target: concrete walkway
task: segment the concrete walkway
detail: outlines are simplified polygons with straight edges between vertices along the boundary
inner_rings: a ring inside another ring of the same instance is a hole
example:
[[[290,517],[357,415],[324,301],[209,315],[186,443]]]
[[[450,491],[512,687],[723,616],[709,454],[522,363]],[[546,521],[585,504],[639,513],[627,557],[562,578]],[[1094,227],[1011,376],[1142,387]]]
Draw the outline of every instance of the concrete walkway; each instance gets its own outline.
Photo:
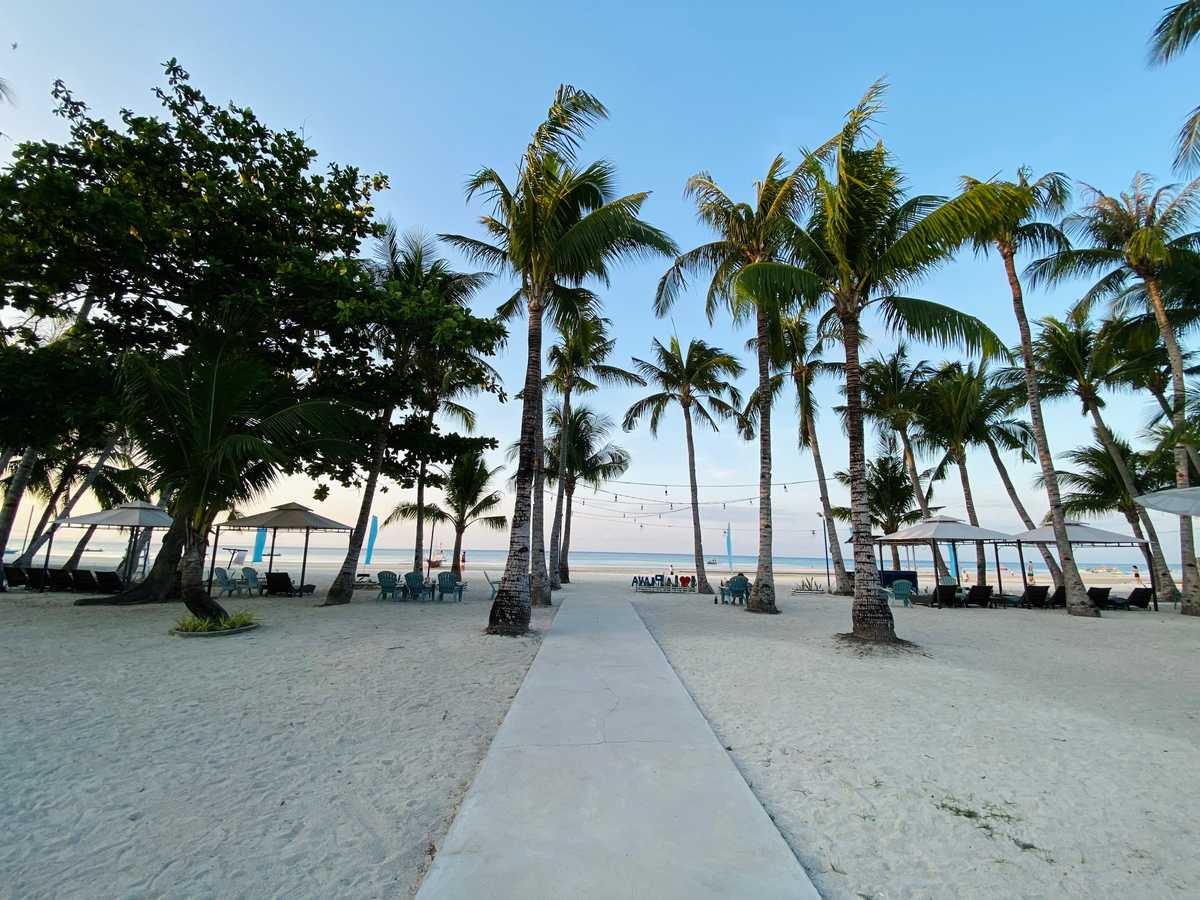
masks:
[[[641,898],[664,900],[819,898],[807,876],[723,748],[619,587],[577,589],[568,594],[483,762],[417,896],[419,900]]]

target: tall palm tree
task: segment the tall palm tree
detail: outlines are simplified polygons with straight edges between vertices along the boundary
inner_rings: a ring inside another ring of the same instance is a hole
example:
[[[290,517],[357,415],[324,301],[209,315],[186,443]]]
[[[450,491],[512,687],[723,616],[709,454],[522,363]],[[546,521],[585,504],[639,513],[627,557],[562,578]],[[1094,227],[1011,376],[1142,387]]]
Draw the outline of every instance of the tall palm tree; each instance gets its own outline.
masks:
[[[763,179],[756,183],[754,203],[738,203],[731,199],[706,171],[692,176],[687,183],[684,195],[695,202],[698,219],[716,234],[716,239],[682,254],[660,280],[655,302],[656,314],[666,315],[692,275],[709,278],[705,310],[711,323],[721,305],[727,307],[735,321],[753,316],[755,326],[758,408],[756,417],[759,442],[759,524],[757,568],[746,609],[751,612],[777,613],[773,572],[773,544],[771,490],[771,333],[777,317],[793,304],[794,297],[767,288],[759,290],[739,286],[737,275],[748,266],[782,260],[789,250],[805,200],[804,183],[799,170],[791,167],[782,156],[776,156]]]
[[[503,531],[507,526],[507,517],[494,512],[503,503],[500,492],[490,490],[490,482],[502,469],[489,469],[480,451],[476,450],[461,455],[455,459],[445,477],[443,504],[429,504],[422,509],[414,502],[399,503],[386,518],[384,524],[389,525],[402,520],[413,520],[427,515],[431,521],[451,524],[455,534],[451,571],[457,578],[461,578],[461,562],[463,537],[467,529],[475,524],[494,530]]]
[[[648,414],[651,434],[656,435],[662,416],[670,405],[678,404],[684,418],[692,515],[694,553],[698,593],[713,594],[707,579],[702,543],[695,461],[694,420],[713,430],[718,431],[717,418],[734,418],[741,403],[740,393],[731,381],[745,372],[743,366],[730,354],[701,340],[692,339],[685,352],[674,335],[666,346],[656,339],[652,343],[653,362],[634,358],[634,364],[644,381],[654,386],[655,392],[635,403],[625,414],[623,428],[629,432]]]
[[[890,534],[927,516],[925,510],[917,502],[921,489],[914,490],[894,435],[889,433],[881,436],[880,453],[866,465],[866,480],[870,526],[875,533]],[[834,518],[853,523],[852,511],[846,507],[834,507],[831,512]],[[893,567],[898,570],[901,566],[898,546],[893,544],[891,548]],[[846,471],[835,472],[835,478],[843,485],[850,487],[850,476]]]
[[[528,321],[526,376],[522,391],[522,424],[508,559],[489,618],[490,634],[524,634],[530,621],[531,593],[541,595],[545,581],[544,554],[540,553],[543,509],[542,318],[547,311],[565,333],[565,326],[590,311],[595,298],[583,285],[590,279],[606,284],[610,266],[620,259],[658,254],[673,255],[678,251],[667,235],[638,218],[646,192],[618,196],[614,190],[615,172],[608,162],[595,162],[578,169],[575,164],[578,142],[594,122],[607,116],[606,108],[589,93],[564,85],[559,88],[545,120],[536,130],[517,168],[516,180],[511,188],[494,168],[482,168],[467,183],[467,197],[482,196],[491,208],[480,220],[488,240],[452,235],[443,236],[470,257],[494,269],[513,274],[520,286],[505,308],[509,312],[523,307]]]
[[[1063,458],[1076,468],[1072,471],[1059,470],[1058,477],[1071,491],[1063,497],[1065,513],[1073,517],[1104,515],[1119,512],[1123,515],[1135,537],[1140,540],[1148,571],[1156,571],[1150,548],[1142,529],[1137,507],[1125,486],[1123,477],[1108,450],[1101,443],[1079,447],[1064,454]],[[1173,479],[1173,467],[1167,455],[1137,453],[1119,436],[1113,435],[1112,439],[1126,462],[1138,494],[1168,487]]]
[[[1200,259],[1196,251],[1200,235],[1190,230],[1200,202],[1200,178],[1183,187],[1167,186],[1153,191],[1153,180],[1141,173],[1135,175],[1130,191],[1115,199],[1091,187],[1086,207],[1064,220],[1064,229],[1088,242],[1086,247],[1062,249],[1031,265],[1034,281],[1057,281],[1089,274],[1102,276],[1083,298],[1085,304],[1121,293],[1133,281],[1140,283],[1155,320],[1170,363],[1172,379],[1172,423],[1179,432],[1186,428],[1186,389],[1184,356],[1164,298],[1163,281],[1175,266],[1185,266],[1194,271]],[[1182,570],[1181,612],[1200,616],[1200,583],[1191,516],[1179,517]],[[1188,455],[1182,442],[1175,443],[1176,487],[1189,486]]]
[[[552,403],[548,411],[548,422],[552,438],[546,449],[546,475],[551,483],[565,482],[565,503],[561,558],[561,565],[569,582],[569,555],[574,493],[580,482],[598,491],[606,481],[618,478],[628,470],[632,458],[627,450],[607,440],[614,427],[614,420],[584,405],[572,409],[570,422],[564,421],[564,407],[560,404]],[[569,467],[562,464],[565,459],[573,460]],[[564,441],[571,444],[564,449]]]
[[[1128,493],[1136,496],[1137,489],[1127,461],[1102,415],[1105,404],[1102,389],[1120,383],[1114,374],[1119,368],[1107,330],[1097,331],[1088,320],[1084,309],[1076,306],[1065,321],[1049,317],[1040,320],[1041,330],[1034,345],[1039,367],[1039,389],[1045,399],[1073,396],[1081,403],[1083,415],[1090,416],[1097,436],[1110,455]],[[1157,532],[1146,510],[1139,506],[1137,510],[1150,543],[1154,571],[1163,595],[1173,600],[1179,595],[1163,554]]]
[[[562,419],[568,429],[572,420],[571,403],[574,395],[594,392],[600,384],[635,386],[645,386],[645,381],[636,374],[605,362],[615,349],[615,341],[607,336],[608,319],[591,316],[583,318],[551,347],[547,355],[549,370],[542,384],[558,392],[562,399]],[[550,548],[550,589],[559,589],[564,582],[569,582],[569,572],[564,579],[561,569],[561,542],[566,479],[559,478],[557,484]],[[568,448],[572,445],[568,435],[563,442]],[[569,469],[571,461],[568,457],[566,463]]]
[[[1184,0],[1167,8],[1155,28],[1151,38],[1151,64],[1161,64],[1170,61],[1188,48],[1200,33],[1200,0]],[[1196,107],[1188,116],[1178,135],[1175,165],[1177,169],[1194,168],[1200,161],[1200,107]]]
[[[755,262],[736,274],[737,285],[752,296],[795,298],[815,307],[828,306],[822,329],[837,327],[837,337],[845,351],[846,407],[855,563],[855,597],[852,607],[853,633],[861,639],[895,641],[894,619],[886,602],[881,600],[870,532],[865,463],[860,357],[863,313],[873,306],[892,330],[945,345],[954,344],[987,354],[1007,355],[1001,341],[978,319],[932,301],[903,296],[925,275],[945,261],[979,228],[987,208],[979,198],[965,195],[952,199],[923,195],[908,197],[903,176],[882,143],[864,143],[880,108],[884,84],[878,81],[848,115],[841,131],[821,147],[807,155],[796,178],[808,183],[813,212],[806,227],[790,229],[788,260]]]
[[[962,178],[964,193],[974,194],[991,212],[972,238],[976,251],[985,255],[994,249],[1003,263],[1019,332],[1023,383],[1030,416],[1030,425],[1040,468],[1061,568],[1056,564],[1050,570],[1058,573],[1066,593],[1068,609],[1086,615],[1092,604],[1085,602],[1086,590],[1078,570],[1067,534],[1053,458],[1043,417],[1032,345],[1032,335],[1024,303],[1024,293],[1016,267],[1016,254],[1027,251],[1038,253],[1064,248],[1068,242],[1060,230],[1042,218],[1061,216],[1070,200],[1070,186],[1067,177],[1059,172],[1048,172],[1035,180],[1027,167],[1017,170],[1015,182]],[[1047,549],[1039,545],[1048,564],[1053,561]]]

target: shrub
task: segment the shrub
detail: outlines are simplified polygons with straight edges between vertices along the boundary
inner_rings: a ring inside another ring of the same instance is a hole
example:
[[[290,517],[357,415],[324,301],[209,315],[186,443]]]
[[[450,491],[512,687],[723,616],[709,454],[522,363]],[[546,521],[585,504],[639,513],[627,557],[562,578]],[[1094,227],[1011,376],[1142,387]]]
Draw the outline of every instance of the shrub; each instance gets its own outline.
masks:
[[[256,620],[253,613],[245,612],[235,612],[227,617],[219,619],[204,619],[190,615],[178,620],[174,626],[176,631],[185,632],[210,632],[231,630],[255,624]]]

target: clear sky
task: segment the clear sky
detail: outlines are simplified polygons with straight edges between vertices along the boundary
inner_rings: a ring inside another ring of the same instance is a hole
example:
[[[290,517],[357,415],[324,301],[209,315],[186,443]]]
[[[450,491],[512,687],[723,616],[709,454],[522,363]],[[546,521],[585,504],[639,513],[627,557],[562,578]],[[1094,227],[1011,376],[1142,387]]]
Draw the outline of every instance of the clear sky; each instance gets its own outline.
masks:
[[[1173,136],[1195,102],[1200,53],[1161,70],[1146,67],[1146,40],[1163,4],[1107,0],[1013,1],[1001,7],[938,0],[909,4],[869,0],[856,4],[746,2],[724,6],[677,2],[327,3],[212,2],[182,5],[116,0],[97,5],[44,0],[9,4],[0,20],[0,73],[16,92],[16,105],[0,108],[0,160],[19,140],[63,136],[63,125],[49,114],[51,82],[61,77],[100,114],[114,117],[121,106],[151,113],[162,60],[175,55],[210,98],[248,104],[272,127],[301,129],[324,158],[388,173],[392,186],[377,208],[403,227],[473,234],[480,207],[466,205],[461,187],[467,174],[486,163],[508,174],[560,81],[598,94],[612,114],[587,140],[582,156],[615,161],[623,190],[653,190],[643,213],[687,248],[708,238],[681,193],[686,177],[705,168],[736,198],[747,198],[776,152],[791,156],[827,137],[873,79],[886,75],[891,85],[880,132],[919,193],[953,193],[963,173],[983,178],[1027,164],[1039,173],[1054,168],[1111,193],[1123,189],[1138,169],[1169,180]],[[665,261],[624,267],[603,294],[622,362],[647,352],[652,336],[700,337],[743,355],[747,333],[724,318],[706,322],[699,286],[683,299],[671,321],[655,320],[650,302]],[[1008,341],[1016,338],[1008,289],[997,261],[964,255],[925,282],[918,294],[980,315]],[[691,545],[685,516],[674,515],[677,527],[645,527],[579,518],[576,548],[686,551]],[[654,441],[645,430],[614,437],[633,454],[631,482],[686,482],[682,429],[675,414]],[[777,494],[777,555],[820,554],[815,490],[806,484]],[[698,471],[702,485],[755,482],[756,449],[725,433],[698,437]],[[985,454],[969,460],[982,524],[1014,532],[1020,525]],[[795,417],[788,402],[776,414],[776,481],[812,479],[812,462],[795,451]],[[746,502],[706,520],[706,540],[715,552],[725,520],[733,521],[737,550],[751,552],[755,510]],[[1076,405],[1064,402],[1050,409],[1051,445],[1058,452],[1091,439]],[[517,436],[518,404],[478,403],[481,431],[508,443]],[[1148,416],[1141,397],[1110,399],[1113,425],[1134,438]],[[497,363],[511,392],[520,384],[524,359],[523,322],[515,322],[508,351]],[[833,415],[826,414],[819,430],[829,472],[845,467],[845,440]],[[1072,289],[1028,296],[1031,315],[1059,314],[1076,296]],[[612,389],[589,401],[618,420],[637,392]],[[336,491],[322,511],[350,522],[358,501],[353,491]],[[1028,465],[1012,469],[1036,518],[1045,510]],[[955,478],[936,490],[947,514],[965,516]],[[309,486],[290,481],[263,500],[306,499]],[[702,488],[704,499],[745,497],[753,488]],[[408,528],[391,528],[380,539],[388,546],[411,546]],[[478,304],[485,310],[512,291],[498,282]],[[467,546],[501,547],[503,536],[475,533]],[[1163,520],[1165,552],[1177,560],[1173,521]],[[893,340],[873,321],[874,350],[888,349]],[[658,497],[665,489],[625,487],[622,492]],[[938,348],[918,348],[934,363],[950,357]],[[394,489],[375,504],[382,514],[399,495]],[[819,392],[827,407],[837,400],[832,383]]]

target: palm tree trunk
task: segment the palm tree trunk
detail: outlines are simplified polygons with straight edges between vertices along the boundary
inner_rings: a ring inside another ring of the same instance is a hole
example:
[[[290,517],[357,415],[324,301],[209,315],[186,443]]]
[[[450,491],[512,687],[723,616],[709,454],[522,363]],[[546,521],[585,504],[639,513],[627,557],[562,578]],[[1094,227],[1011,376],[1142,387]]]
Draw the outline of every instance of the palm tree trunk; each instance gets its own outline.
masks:
[[[714,592],[707,579],[703,550],[698,498],[698,490],[695,467],[695,452],[692,420],[689,402],[683,404],[688,465],[690,493],[692,512],[693,538],[697,586],[697,593],[710,595]]]
[[[1186,423],[1186,388],[1183,358],[1174,330],[1167,316],[1157,279],[1151,276],[1144,279],[1171,366],[1173,395],[1172,423],[1176,429],[1182,429]],[[1192,516],[1179,516],[1182,572],[1181,614],[1200,616],[1200,571],[1197,566]],[[1189,487],[1188,455],[1184,446],[1177,442],[1174,448],[1177,488]]]
[[[1026,529],[1031,530],[1037,527],[1020,498],[994,441],[989,438],[986,444],[992,459],[1013,505]],[[1039,543],[1038,547],[1056,586],[1063,586],[1063,579],[1062,572],[1055,558],[1046,545]]]
[[[887,642],[896,640],[893,617],[887,602],[880,598],[878,577],[871,536],[871,523],[866,483],[865,441],[861,392],[859,350],[860,335],[857,312],[841,316],[845,354],[846,400],[846,420],[849,448],[848,472],[850,477],[851,511],[855,568],[854,599],[852,605],[853,636],[865,640]]]
[[[387,443],[387,433],[394,408],[390,406],[382,411],[377,421],[372,446],[371,464],[363,491],[359,512],[354,529],[351,533],[347,552],[339,571],[320,606],[342,605],[351,602],[356,579],[358,561],[367,530],[374,496],[383,465]]]
[[[1158,584],[1160,593],[1164,599],[1174,602],[1179,596],[1177,587],[1167,565],[1156,530],[1146,510],[1139,506],[1138,511],[1149,541],[1153,560],[1153,568]],[[1098,408],[1094,403],[1089,403],[1088,408],[1096,428],[1097,435],[1112,459],[1121,478],[1127,494],[1131,497],[1136,496],[1138,492],[1126,462],[1109,429],[1103,420]]]
[[[87,546],[97,529],[97,525],[92,525],[87,528],[82,537],[78,542],[73,552],[63,567],[65,570],[70,571],[77,569]]]
[[[423,534],[425,502],[424,497],[426,462],[422,460],[419,466],[416,487],[416,524],[414,542],[414,561],[412,571],[424,575],[425,569]]]
[[[451,571],[456,580],[461,580],[461,563],[462,545],[465,528],[456,522],[455,527],[455,535],[453,555],[453,562],[451,567]]]
[[[209,596],[204,580],[204,566],[207,544],[207,526],[201,534],[189,520],[184,530],[184,549],[179,568],[181,575],[181,594],[183,603],[194,616],[211,621],[229,617],[228,613],[217,600]]]
[[[24,452],[12,476],[0,509],[0,556],[6,547],[15,519],[17,511],[37,459],[37,453],[34,447],[28,447]],[[0,583],[3,583],[2,569],[0,569]]]
[[[551,535],[550,558],[550,585],[552,590],[560,589],[562,584],[561,571],[561,547],[566,473],[571,463],[568,459],[571,389],[568,383],[564,385],[559,442],[559,470],[556,488],[556,494]]]
[[[560,563],[560,572],[562,584],[570,583],[569,558],[572,518],[574,486],[573,483],[566,488],[564,523]]]
[[[759,477],[758,554],[756,574],[745,609],[750,612],[775,614],[779,612],[775,599],[775,589],[773,573],[773,528],[771,498],[772,461],[771,452],[771,427],[770,422],[772,399],[770,387],[770,340],[768,315],[762,304],[756,304],[757,352],[759,383],[759,448],[760,466]]]
[[[530,296],[528,307],[528,338],[526,375],[522,395],[522,416],[509,549],[504,572],[490,611],[487,631],[492,634],[521,635],[527,632],[531,615],[530,578],[530,543],[532,508],[531,488],[534,478],[536,439],[535,430],[540,423],[542,413],[540,399],[542,339],[542,313],[540,298]]]
[[[1071,614],[1088,616],[1099,615],[1089,600],[1068,539],[1057,476],[1045,429],[1036,377],[1031,333],[1023,302],[1023,293],[1015,266],[1014,250],[1010,242],[999,242],[998,246],[1007,274],[1020,336],[1025,384],[1032,429],[1044,482],[1062,574],[1067,610]]]
[[[841,551],[839,540],[833,518],[827,483],[815,427],[815,421],[810,415],[807,422],[808,428],[808,445],[812,456],[817,479],[822,512],[823,523],[827,536],[829,550],[835,577],[835,592],[840,595],[848,595],[853,593],[853,584],[846,570]],[[897,560],[896,568],[900,568]]]
[[[1122,512],[1126,519],[1135,538],[1141,542],[1139,545],[1146,563],[1148,572],[1154,571],[1155,567],[1149,544],[1142,529],[1136,508],[1122,508]]]
[[[979,528],[978,516],[976,512],[969,480],[965,454],[957,462],[969,524]],[[975,541],[976,552],[977,584],[982,585],[987,583],[986,553],[983,542]]]
[[[50,538],[46,531],[48,523],[59,515],[57,513],[59,501],[67,490],[80,460],[76,459],[65,467],[39,518],[31,538],[25,549],[12,564],[22,568],[28,568],[32,563],[38,549]]]
[[[907,429],[902,427],[897,430],[901,442],[905,467],[913,492],[924,519],[932,516],[927,495],[921,484],[915,460],[915,455]],[[936,574],[940,576],[948,576],[949,570],[937,545],[931,547]]]
[[[185,532],[189,518],[189,510],[172,510],[173,522],[164,535],[163,541],[147,576],[140,582],[130,586],[117,595],[97,598],[88,598],[87,605],[120,605],[165,602],[174,592],[176,580],[180,572],[180,564],[185,545]],[[83,605],[80,600],[75,605]]]
[[[541,381],[539,376],[537,404],[538,418],[535,428],[535,449],[534,474],[532,490],[530,585],[531,606],[547,607],[552,605],[551,588],[546,563],[544,520],[545,497],[544,484],[544,422]]]
[[[16,453],[15,448],[4,448],[0,455],[0,477],[3,477]]]

